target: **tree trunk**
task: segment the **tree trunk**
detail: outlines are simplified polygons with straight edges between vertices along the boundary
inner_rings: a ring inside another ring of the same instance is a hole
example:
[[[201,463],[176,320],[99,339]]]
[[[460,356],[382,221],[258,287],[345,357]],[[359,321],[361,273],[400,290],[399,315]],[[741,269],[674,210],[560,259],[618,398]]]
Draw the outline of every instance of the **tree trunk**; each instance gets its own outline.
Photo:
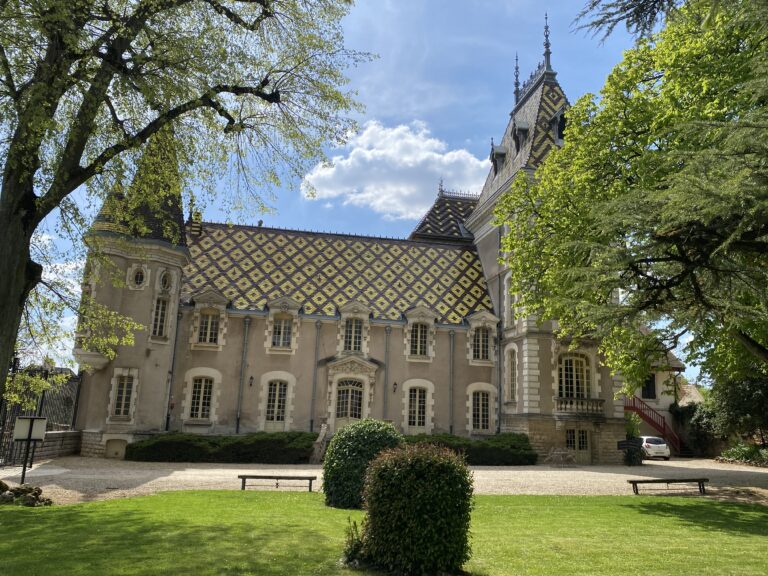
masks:
[[[10,191],[8,186],[3,188],[0,200],[0,398],[5,394],[6,376],[10,365],[26,299],[29,293],[37,284],[41,278],[42,267],[30,259],[30,243],[35,224],[30,221],[29,213],[18,209],[18,202],[14,207],[12,200],[24,195]]]
[[[734,337],[752,356],[761,361],[768,363],[768,349],[760,343],[744,332],[740,330],[732,330],[731,332]]]

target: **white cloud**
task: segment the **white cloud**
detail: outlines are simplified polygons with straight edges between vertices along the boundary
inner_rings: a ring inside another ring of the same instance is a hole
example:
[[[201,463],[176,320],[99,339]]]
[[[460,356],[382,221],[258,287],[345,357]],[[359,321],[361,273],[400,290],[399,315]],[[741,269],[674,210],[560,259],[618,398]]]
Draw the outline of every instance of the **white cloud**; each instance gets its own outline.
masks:
[[[479,193],[489,169],[489,162],[477,158],[465,149],[449,150],[444,142],[432,136],[425,123],[418,121],[390,128],[376,121],[368,121],[360,133],[352,137],[345,148],[346,153],[334,157],[331,165],[316,165],[301,184],[306,197],[311,197],[308,190],[315,189],[314,199],[339,198],[343,204],[368,207],[390,219],[419,219],[434,201],[440,179],[446,189]]]

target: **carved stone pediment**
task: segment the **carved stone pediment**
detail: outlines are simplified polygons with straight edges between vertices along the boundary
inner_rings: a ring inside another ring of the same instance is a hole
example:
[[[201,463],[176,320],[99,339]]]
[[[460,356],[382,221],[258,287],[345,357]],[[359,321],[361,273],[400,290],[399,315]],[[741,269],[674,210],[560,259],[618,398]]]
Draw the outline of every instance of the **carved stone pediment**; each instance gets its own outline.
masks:
[[[369,308],[364,304],[360,302],[356,301],[351,301],[340,307],[339,309],[343,317],[344,316],[368,316],[370,312]]]
[[[301,307],[301,303],[292,298],[285,296],[283,296],[269,301],[265,304],[269,310],[270,314],[279,313],[297,313]]]
[[[434,323],[438,315],[430,308],[421,301],[414,306],[405,311],[405,315],[409,323],[417,322]]]
[[[225,307],[229,301],[226,297],[217,290],[212,288],[207,288],[202,291],[193,295],[193,299],[197,307],[201,305],[209,305],[221,307]]]
[[[374,363],[358,357],[345,357],[328,363],[328,373],[331,380],[336,374],[341,374],[366,378],[372,383],[374,383],[378,366]]]

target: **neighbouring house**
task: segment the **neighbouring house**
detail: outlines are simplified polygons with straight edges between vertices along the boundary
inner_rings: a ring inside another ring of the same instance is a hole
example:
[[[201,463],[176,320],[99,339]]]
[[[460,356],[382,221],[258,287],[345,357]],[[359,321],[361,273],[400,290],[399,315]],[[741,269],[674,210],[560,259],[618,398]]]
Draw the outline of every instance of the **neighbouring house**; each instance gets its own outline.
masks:
[[[114,361],[78,347],[74,355],[89,369],[83,378],[78,420],[85,454],[121,457],[128,442],[167,430],[207,434],[234,434],[258,431],[306,430],[332,433],[353,420],[370,417],[391,421],[406,434],[446,432],[471,437],[510,431],[526,433],[539,454],[557,448],[573,450],[579,463],[617,462],[622,458],[616,443],[625,437],[625,400],[614,398],[623,383],[603,365],[595,343],[573,350],[553,336],[552,323],[516,317],[504,267],[499,264],[501,229],[493,224],[493,208],[518,171],[532,172],[552,148],[562,144],[567,100],[551,65],[548,32],[543,62],[522,86],[515,68],[515,103],[502,139],[490,149],[491,169],[479,197],[439,189],[435,202],[407,239],[396,239],[205,222],[195,215],[183,222],[180,196],[158,210],[139,205],[147,223],[141,233],[132,235],[106,203],[91,230],[120,275],[121,284],[95,274],[86,277],[84,292],[100,303],[145,325],[132,347],[119,347]],[[660,372],[643,392],[647,403],[628,406],[650,421],[657,416],[664,421],[661,391],[670,374]],[[151,147],[145,152],[166,163],[176,162],[167,146]],[[169,222],[185,233],[169,235]]]

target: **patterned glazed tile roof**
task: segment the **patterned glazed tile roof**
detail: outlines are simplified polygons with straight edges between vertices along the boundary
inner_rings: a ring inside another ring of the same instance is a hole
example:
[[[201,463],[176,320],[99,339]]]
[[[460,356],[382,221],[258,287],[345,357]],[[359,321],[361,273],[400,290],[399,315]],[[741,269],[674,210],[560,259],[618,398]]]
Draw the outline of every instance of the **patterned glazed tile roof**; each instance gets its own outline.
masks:
[[[474,195],[451,192],[443,190],[441,185],[436,201],[410,235],[410,239],[437,240],[456,242],[471,243],[473,239],[472,234],[464,228],[464,223],[477,205],[478,197]]]
[[[338,307],[352,301],[359,301],[370,308],[375,319],[399,319],[404,311],[420,302],[435,310],[439,322],[458,324],[467,316],[475,312],[492,308],[479,258],[473,247],[433,242],[391,239],[209,223],[203,223],[200,235],[187,234],[192,263],[185,269],[182,298],[189,299],[206,288],[214,288],[228,298],[236,309],[260,310],[270,300],[286,295],[302,303],[305,314],[334,315]]]

